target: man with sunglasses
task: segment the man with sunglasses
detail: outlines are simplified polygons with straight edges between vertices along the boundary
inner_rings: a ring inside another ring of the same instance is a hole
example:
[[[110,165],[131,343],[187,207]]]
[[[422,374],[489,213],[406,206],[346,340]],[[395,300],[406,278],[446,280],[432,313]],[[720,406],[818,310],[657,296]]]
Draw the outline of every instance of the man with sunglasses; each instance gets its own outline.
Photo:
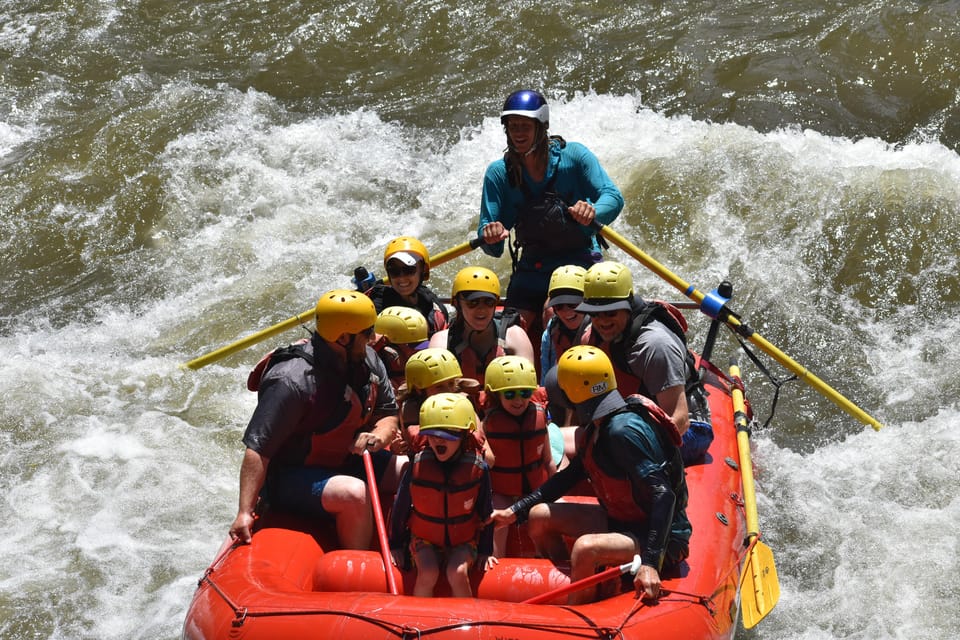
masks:
[[[639,393],[655,401],[674,421],[683,437],[682,455],[685,462],[690,463],[702,458],[713,439],[709,408],[693,357],[686,345],[686,322],[679,310],[665,303],[643,300],[633,292],[632,274],[626,266],[615,262],[601,262],[589,268],[584,277],[584,300],[576,309],[590,316],[590,326],[583,336],[582,343],[599,346],[610,358],[613,363],[618,385],[624,395]]]
[[[315,518],[334,519],[341,547],[353,549],[370,549],[374,525],[360,452],[370,450],[379,476],[384,476],[390,467],[389,479],[395,483],[400,474],[388,449],[398,434],[397,402],[384,365],[368,343],[377,315],[371,300],[358,291],[335,290],[325,293],[316,305],[316,331],[309,342],[285,351],[289,356],[267,366],[258,383],[258,404],[242,438],[246,448],[240,472],[239,511],[229,533],[232,539],[241,543],[250,543],[256,511],[263,512],[264,502],[273,509]]]
[[[385,249],[383,263],[387,278],[386,283],[379,282],[366,292],[373,301],[378,314],[388,307],[401,306],[416,309],[427,319],[428,336],[447,328],[449,320],[447,309],[435,292],[424,284],[429,278],[430,272],[429,257],[426,247],[418,239],[407,236],[401,236],[390,241]]]

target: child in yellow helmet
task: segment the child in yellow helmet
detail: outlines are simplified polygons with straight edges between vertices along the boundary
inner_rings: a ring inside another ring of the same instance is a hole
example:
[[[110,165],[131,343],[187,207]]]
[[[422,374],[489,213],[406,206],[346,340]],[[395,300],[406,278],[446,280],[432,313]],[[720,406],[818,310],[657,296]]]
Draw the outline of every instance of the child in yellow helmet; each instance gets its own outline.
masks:
[[[402,567],[406,565],[406,550],[412,556],[417,574],[412,596],[433,597],[442,566],[453,597],[471,597],[470,569],[474,566],[486,572],[498,562],[492,548],[493,526],[484,524],[492,512],[489,468],[480,455],[466,444],[477,427],[473,406],[465,396],[455,393],[440,393],[428,398],[421,407],[419,421],[428,446],[416,454],[400,482],[391,515],[390,548],[394,563]]]

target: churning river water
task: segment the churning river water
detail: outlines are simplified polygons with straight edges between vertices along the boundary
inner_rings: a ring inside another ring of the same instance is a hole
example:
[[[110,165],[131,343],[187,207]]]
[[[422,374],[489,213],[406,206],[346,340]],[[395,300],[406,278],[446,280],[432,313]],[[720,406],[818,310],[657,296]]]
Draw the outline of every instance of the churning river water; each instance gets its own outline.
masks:
[[[257,399],[243,388],[247,371],[265,350],[301,336],[297,330],[193,372],[181,363],[305,310],[328,288],[348,285],[354,266],[376,267],[389,238],[416,234],[435,253],[467,240],[477,221],[481,173],[505,146],[496,112],[508,92],[526,86],[541,89],[551,101],[551,132],[589,145],[621,188],[628,204],[614,227],[676,274],[707,291],[726,278],[735,286],[730,306],[761,334],[885,425],[878,433],[854,420],[800,381],[783,385],[771,424],[754,432],[761,528],[779,566],[782,600],[765,621],[737,638],[945,640],[956,637],[960,594],[960,277],[960,33],[957,2],[611,2],[265,1],[251,2],[0,1],[0,554],[0,639],[177,639],[193,589],[235,516],[242,431]],[[774,385],[741,356],[749,395],[762,421],[773,407]],[[640,294],[676,300],[683,296],[615,248],[608,255],[632,266]],[[507,275],[510,265],[475,253],[435,269],[430,284],[445,294],[458,267],[477,262]],[[723,365],[739,346],[722,332],[714,358]],[[691,316],[693,346],[702,345],[707,325]],[[777,379],[787,372],[761,354]]]

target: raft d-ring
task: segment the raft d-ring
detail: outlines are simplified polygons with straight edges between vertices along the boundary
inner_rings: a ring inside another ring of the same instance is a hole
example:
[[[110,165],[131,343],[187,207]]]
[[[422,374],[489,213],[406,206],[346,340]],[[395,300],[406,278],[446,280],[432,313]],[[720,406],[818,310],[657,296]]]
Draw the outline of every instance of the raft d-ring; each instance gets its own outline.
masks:
[[[414,637],[418,640],[421,638],[421,631],[417,628],[404,626],[401,630],[401,640],[412,640]]]
[[[724,513],[718,512],[715,513],[716,517],[722,524],[726,526],[730,524],[727,517]]]
[[[245,622],[247,616],[248,610],[245,606],[235,611],[235,618],[232,622],[232,627],[238,627],[242,626]]]

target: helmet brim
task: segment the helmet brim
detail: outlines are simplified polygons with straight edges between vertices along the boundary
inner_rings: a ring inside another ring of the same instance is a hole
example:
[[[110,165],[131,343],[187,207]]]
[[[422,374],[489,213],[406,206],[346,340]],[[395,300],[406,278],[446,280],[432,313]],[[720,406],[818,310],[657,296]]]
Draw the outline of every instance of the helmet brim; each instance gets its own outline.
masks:
[[[585,300],[576,307],[577,312],[586,313],[594,313],[607,311],[622,310],[631,311],[632,308],[629,300],[625,299],[617,300],[603,300],[599,299]]]
[[[562,304],[568,304],[579,305],[582,303],[583,299],[582,295],[568,294],[560,294],[549,299],[546,306],[549,308]]]
[[[419,434],[423,436],[432,436],[449,441],[456,441],[460,439],[460,436],[444,429],[421,429]]]

